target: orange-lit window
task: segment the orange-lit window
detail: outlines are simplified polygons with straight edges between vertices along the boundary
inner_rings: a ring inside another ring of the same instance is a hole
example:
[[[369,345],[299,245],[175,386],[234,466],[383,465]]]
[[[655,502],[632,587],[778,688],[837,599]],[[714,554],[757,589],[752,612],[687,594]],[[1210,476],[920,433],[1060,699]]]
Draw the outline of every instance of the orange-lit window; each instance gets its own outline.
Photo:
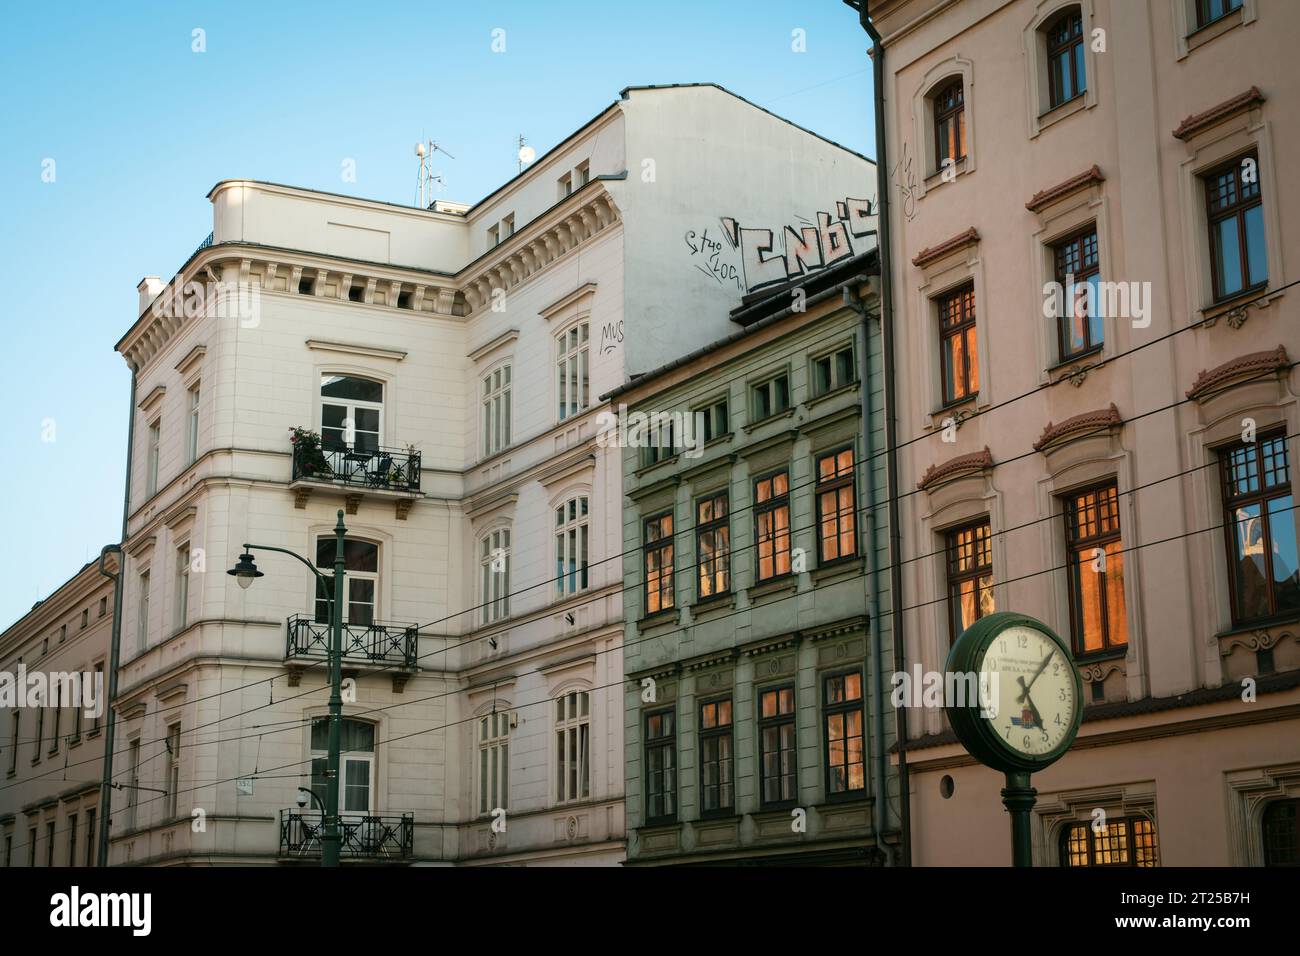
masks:
[[[698,500],[696,519],[697,573],[698,587],[697,600],[724,594],[730,591],[730,552],[728,496],[725,492]]]
[[[783,471],[755,481],[755,517],[757,528],[757,544],[758,554],[757,581],[763,581],[789,573],[791,569],[789,509],[789,483],[788,472]]]
[[[852,557],[858,552],[855,526],[854,454],[852,449],[844,449],[817,458],[817,482],[816,486],[819,562],[825,563]]]
[[[948,583],[951,627],[950,637],[953,641],[968,627],[981,617],[994,612],[993,578],[990,524],[986,519],[979,522],[947,532]]]
[[[967,285],[943,296],[939,301],[939,310],[941,349],[941,377],[943,385],[943,404],[948,405],[970,398],[978,392],[979,386],[975,299],[973,285]]]
[[[1158,843],[1154,823],[1145,817],[1108,818],[1103,824],[1095,825],[1091,822],[1071,824],[1062,831],[1059,849],[1061,867],[1154,867],[1158,865]]]
[[[935,171],[942,171],[945,167],[945,160],[951,160],[954,164],[964,158],[966,154],[964,91],[962,80],[958,78],[936,92],[933,97],[935,137]]]
[[[646,520],[644,527],[645,613],[652,614],[674,607],[673,572],[673,524],[671,512]]]
[[[1098,652],[1126,645],[1127,637],[1124,592],[1124,557],[1122,549],[1117,488],[1115,483],[1068,495],[1065,504],[1073,640],[1076,655]]]

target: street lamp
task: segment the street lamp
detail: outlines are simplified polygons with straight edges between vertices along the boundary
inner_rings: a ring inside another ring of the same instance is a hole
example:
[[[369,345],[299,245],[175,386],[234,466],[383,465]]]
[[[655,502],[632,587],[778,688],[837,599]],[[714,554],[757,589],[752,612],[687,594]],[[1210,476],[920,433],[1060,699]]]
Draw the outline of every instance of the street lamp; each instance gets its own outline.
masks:
[[[342,638],[342,619],[341,600],[344,593],[346,528],[343,521],[344,513],[341,509],[337,511],[335,560],[330,603],[331,623],[331,637],[328,655],[330,685],[327,770],[327,785],[323,810],[324,830],[321,839],[322,852],[321,867],[339,867],[341,843],[338,809],[342,710],[341,686]],[[255,565],[252,553],[254,549],[287,554],[307,566],[321,586],[326,586],[328,579],[310,562],[293,551],[278,547],[245,543],[238,561],[227,573],[236,578],[241,588],[247,589],[255,579],[264,575]]]

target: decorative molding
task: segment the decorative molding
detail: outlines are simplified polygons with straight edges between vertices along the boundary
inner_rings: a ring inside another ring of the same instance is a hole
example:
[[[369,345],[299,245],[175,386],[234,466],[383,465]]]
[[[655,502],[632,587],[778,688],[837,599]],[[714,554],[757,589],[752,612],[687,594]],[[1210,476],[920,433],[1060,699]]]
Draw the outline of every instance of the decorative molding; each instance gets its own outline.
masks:
[[[1284,345],[1279,345],[1276,349],[1250,353],[1239,356],[1209,370],[1203,370],[1198,374],[1191,387],[1185,394],[1187,398],[1198,402],[1236,384],[1240,378],[1270,371],[1279,371],[1288,367],[1290,363]]]
[[[1182,122],[1172,133],[1175,138],[1185,142],[1206,129],[1226,119],[1262,104],[1267,99],[1255,85],[1247,90],[1202,112],[1188,116]]]
[[[931,464],[917,484],[917,490],[930,490],[932,486],[985,471],[994,467],[994,462],[990,449],[986,446],[980,451],[957,456],[941,464]]]
[[[409,354],[403,350],[387,349],[342,342],[313,339],[307,339],[305,343],[309,349],[401,361]]]
[[[206,346],[201,344],[196,346],[179,362],[175,365],[174,369],[183,376],[188,375],[194,366],[202,360],[206,354]]]
[[[589,281],[568,293],[549,305],[538,310],[538,314],[549,321],[557,313],[586,296],[594,293],[598,284],[593,281]]]
[[[1094,164],[1091,168],[1054,186],[1041,190],[1033,195],[1024,207],[1032,212],[1037,213],[1058,200],[1087,187],[1104,182],[1105,178],[1098,166]]]
[[[519,329],[511,328],[471,351],[467,357],[473,362],[478,362],[492,352],[508,344],[515,342],[519,337]]]
[[[913,257],[912,264],[919,268],[924,268],[935,261],[960,249],[979,242],[980,236],[976,228],[972,225],[964,232],[936,245],[923,249]]]
[[[142,411],[149,413],[155,405],[160,402],[166,391],[165,385],[157,385],[138,403],[137,407]]]
[[[1094,410],[1070,417],[1058,424],[1048,423],[1040,437],[1033,445],[1035,451],[1045,451],[1081,436],[1080,433],[1093,433],[1099,430],[1107,430],[1122,425],[1123,421],[1115,404],[1111,403],[1108,408]]]

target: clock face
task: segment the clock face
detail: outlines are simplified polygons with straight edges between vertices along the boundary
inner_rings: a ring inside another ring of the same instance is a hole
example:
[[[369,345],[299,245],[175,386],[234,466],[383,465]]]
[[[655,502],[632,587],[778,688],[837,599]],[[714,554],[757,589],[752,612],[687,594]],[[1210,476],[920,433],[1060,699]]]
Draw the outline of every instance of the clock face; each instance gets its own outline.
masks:
[[[981,686],[988,687],[988,714],[980,714],[1004,748],[1031,759],[1049,754],[1061,746],[1076,725],[1077,686],[1073,664],[1055,639],[1038,629],[1018,624],[1002,629],[989,644],[979,664]]]

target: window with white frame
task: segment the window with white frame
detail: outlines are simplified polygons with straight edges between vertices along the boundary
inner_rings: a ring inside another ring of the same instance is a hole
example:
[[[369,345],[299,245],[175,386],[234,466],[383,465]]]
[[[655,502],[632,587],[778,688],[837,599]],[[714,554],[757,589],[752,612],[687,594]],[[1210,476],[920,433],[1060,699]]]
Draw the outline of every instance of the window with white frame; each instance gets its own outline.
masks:
[[[380,382],[355,376],[336,374],[324,374],[321,383],[321,431],[322,443],[326,448],[337,449],[347,448],[357,451],[374,451],[382,444],[384,399],[384,386]]]
[[[187,425],[186,460],[187,466],[193,464],[197,459],[198,453],[199,431],[200,385],[197,383],[189,389],[189,409]]]
[[[153,496],[158,489],[160,458],[161,430],[161,419],[156,419],[148,425],[148,442],[146,460],[146,496]]]
[[[511,366],[507,364],[495,369],[483,378],[482,416],[483,428],[483,453],[486,458],[509,446],[511,442]]]
[[[137,651],[143,651],[147,646],[150,600],[151,570],[146,568],[138,575],[137,610],[137,626],[136,631]]]
[[[137,738],[129,742],[128,749],[125,826],[128,831],[135,829],[137,822],[137,808],[139,796],[140,740]]]
[[[167,819],[175,818],[178,810],[178,798],[180,778],[180,756],[181,724],[177,722],[169,725],[165,742],[166,752],[165,776]]]
[[[507,617],[509,612],[510,544],[510,529],[500,528],[489,533],[480,542],[481,593],[482,619],[485,625]]]
[[[329,718],[323,717],[312,720],[311,737],[311,755],[312,789],[323,801],[331,785],[338,788],[338,805],[340,813],[367,814],[372,811],[375,774],[375,724],[365,721],[345,718],[340,723],[340,763],[338,780],[331,783],[328,773]]]
[[[509,801],[509,711],[495,711],[480,718],[478,724],[479,786],[478,814],[487,815],[498,809],[507,809]]]
[[[373,542],[349,538],[344,542],[345,598],[342,608],[342,623],[366,627],[373,624],[378,615],[379,545]],[[316,566],[328,575],[335,566],[337,539],[333,534],[323,534],[317,537]],[[315,620],[319,623],[328,623],[330,610],[328,597],[322,588],[317,588],[315,604]]]
[[[589,768],[590,730],[589,693],[585,691],[572,691],[555,699],[555,726],[557,763],[556,798],[559,803],[584,799],[590,796]]]
[[[176,549],[176,567],[174,587],[175,598],[173,624],[177,631],[183,629],[187,623],[188,602],[190,578],[190,546],[188,541]]]
[[[558,405],[558,419],[563,420],[587,408],[589,403],[588,352],[588,323],[584,321],[576,324],[557,337]]]
[[[555,509],[555,529],[557,580],[557,593],[562,596],[585,589],[588,585],[588,522],[589,500],[587,496],[581,495],[569,499]]]

